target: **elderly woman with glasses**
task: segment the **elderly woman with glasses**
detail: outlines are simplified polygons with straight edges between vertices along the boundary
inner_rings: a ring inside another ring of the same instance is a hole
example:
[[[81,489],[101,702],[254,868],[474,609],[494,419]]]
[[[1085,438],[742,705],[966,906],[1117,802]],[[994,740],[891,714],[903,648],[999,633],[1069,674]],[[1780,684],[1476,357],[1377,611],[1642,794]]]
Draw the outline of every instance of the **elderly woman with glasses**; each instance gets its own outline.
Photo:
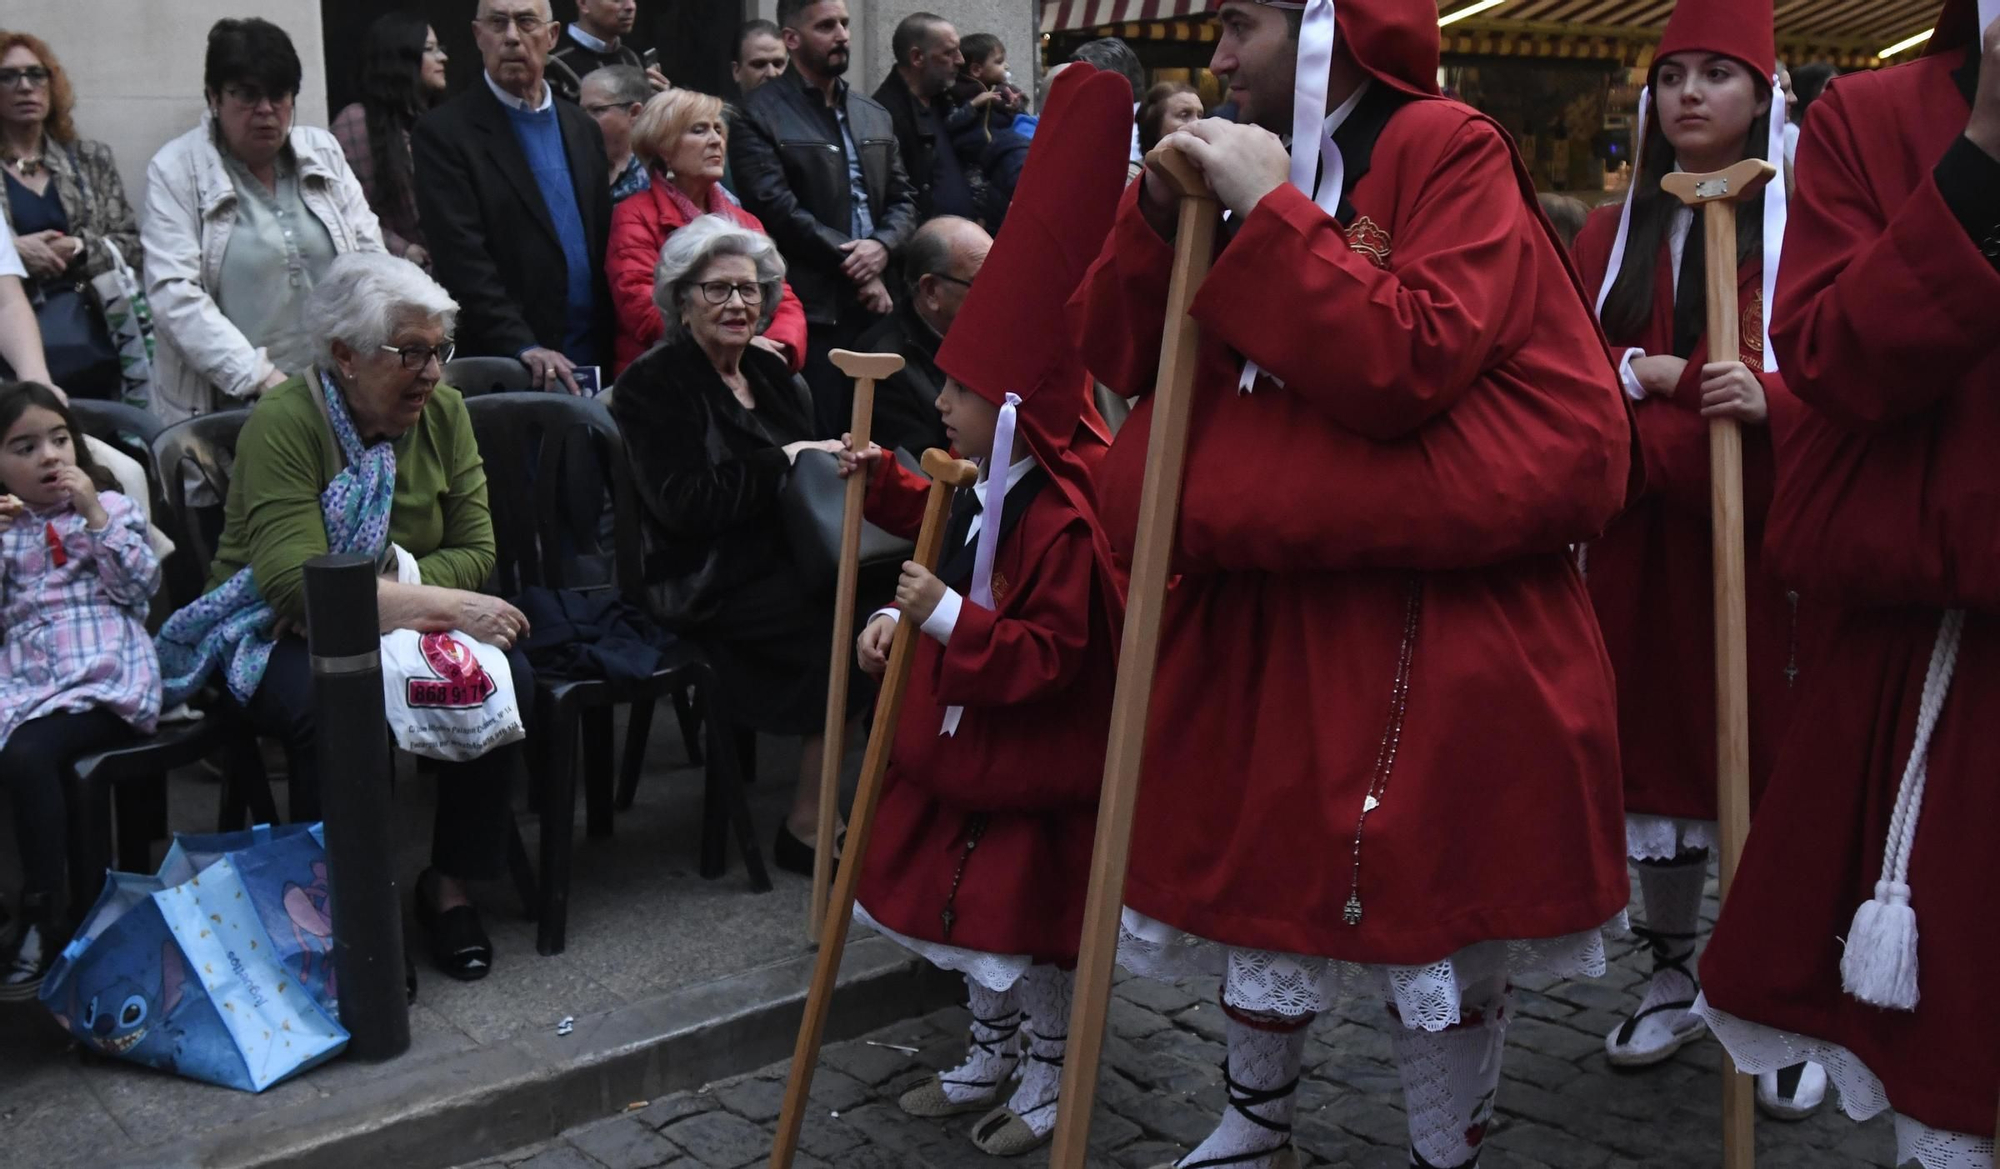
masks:
[[[631,129],[631,148],[650,170],[650,187],[620,202],[613,213],[606,269],[616,314],[616,370],[621,371],[664,335],[662,315],[654,303],[654,273],[664,243],[675,232],[703,214],[720,215],[762,235],[764,224],[734,202],[723,186],[728,130],[722,99],[684,88],[654,94],[646,103]],[[768,327],[753,342],[784,357],[793,373],[803,369],[807,344],[807,327],[803,307],[789,285],[781,285],[781,295]]]
[[[200,125],[164,146],[150,162],[141,221],[148,295],[156,329],[155,411],[168,422],[242,404],[304,372],[314,358],[303,310],[311,290],[337,254],[385,249],[379,224],[337,141],[328,131],[294,125],[293,115],[303,67],[285,31],[260,18],[219,20],[209,33],[205,65],[206,112]]]
[[[634,479],[643,502],[650,598],[656,616],[706,648],[717,666],[730,718],[739,726],[767,734],[805,737],[792,808],[777,833],[774,861],[787,870],[811,874],[818,793],[820,738],[824,722],[833,600],[831,586],[811,595],[801,586],[781,518],[779,497],[801,451],[839,451],[840,442],[815,440],[810,394],[782,357],[752,343],[773,320],[783,285],[785,264],[770,238],[721,215],[703,215],[669,236],[656,267],[654,299],[666,331],[660,344],[633,363],[617,381],[612,408],[631,454]],[[865,685],[850,687],[852,714],[865,699]]]
[[[265,395],[241,431],[209,593],[169,619],[159,639],[167,699],[176,702],[218,674],[258,732],[283,743],[291,771],[297,820],[313,817],[318,788],[311,668],[303,630],[305,563],[331,550],[362,550],[395,563],[391,543],[414,558],[422,583],[398,583],[392,570],[377,583],[381,630],[460,631],[507,650],[522,711],[532,706],[533,676],[516,645],[529,623],[514,606],[478,591],[494,569],[496,553],[483,465],[463,398],[440,380],[459,306],[435,282],[409,261],[367,252],[333,260],[307,300],[312,362]],[[468,762],[439,765],[431,866],[416,881],[417,909],[439,968],[456,979],[475,980],[489,971],[493,951],[464,883],[503,876],[511,824],[508,793],[522,748],[514,743]],[[366,549],[370,536],[386,528],[386,544]]]

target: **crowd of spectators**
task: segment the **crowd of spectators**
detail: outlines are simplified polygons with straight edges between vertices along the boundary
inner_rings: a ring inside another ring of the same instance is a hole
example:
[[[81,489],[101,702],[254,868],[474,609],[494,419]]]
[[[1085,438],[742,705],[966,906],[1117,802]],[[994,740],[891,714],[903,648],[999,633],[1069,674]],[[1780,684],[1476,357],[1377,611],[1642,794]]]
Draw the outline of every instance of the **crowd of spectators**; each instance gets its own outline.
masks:
[[[635,0],[580,0],[576,21],[558,24],[546,0],[478,0],[473,16],[478,75],[452,92],[438,32],[419,14],[389,13],[369,27],[356,71],[358,97],[321,129],[295,118],[304,69],[287,31],[258,17],[217,21],[206,38],[202,117],[150,159],[140,208],[129,205],[110,148],[78,134],[74,93],[50,46],[23,32],[0,32],[0,216],[0,396],[0,603],[22,598],[37,561],[18,517],[145,531],[143,471],[107,472],[113,451],[83,434],[69,398],[116,399],[128,388],[118,368],[62,367],[45,292],[128,266],[151,309],[150,409],[163,425],[253,406],[236,432],[227,499],[188,497],[220,514],[201,596],[168,616],[158,646],[130,638],[116,682],[145,701],[119,703],[65,675],[0,689],[0,754],[27,871],[19,921],[0,949],[0,999],[29,997],[82,907],[64,903],[62,772],[83,749],[150,733],[160,712],[204,687],[282,751],[296,817],[315,813],[319,780],[301,584],[305,561],[376,532],[411,556],[415,575],[385,576],[377,594],[383,629],[462,630],[507,651],[517,693],[533,692],[523,612],[487,591],[497,562],[484,465],[463,397],[447,383],[453,355],[518,361],[525,385],[551,392],[605,395],[635,470],[650,616],[706,651],[738,729],[802,740],[798,782],[772,851],[780,868],[810,873],[830,644],[831,586],[805,582],[777,503],[802,453],[835,451],[851,420],[852,384],[828,358],[839,347],[898,352],[908,366],[877,388],[873,428],[879,442],[914,454],[945,443],[936,356],[1000,226],[1034,126],[1001,39],[919,12],[893,30],[893,65],[873,88],[849,82],[852,30],[845,0],[780,0],[776,19],[743,25],[732,58],[733,95],[676,88],[632,38]],[[467,885],[503,872],[519,744],[439,769],[431,862],[413,884],[433,963],[453,978],[480,978],[495,959]],[[161,575],[145,550],[115,545],[126,584],[109,594],[77,576],[75,610],[108,630],[138,622]],[[7,653],[36,644],[20,629],[0,632]],[[850,686],[852,715],[871,699],[867,681]]]

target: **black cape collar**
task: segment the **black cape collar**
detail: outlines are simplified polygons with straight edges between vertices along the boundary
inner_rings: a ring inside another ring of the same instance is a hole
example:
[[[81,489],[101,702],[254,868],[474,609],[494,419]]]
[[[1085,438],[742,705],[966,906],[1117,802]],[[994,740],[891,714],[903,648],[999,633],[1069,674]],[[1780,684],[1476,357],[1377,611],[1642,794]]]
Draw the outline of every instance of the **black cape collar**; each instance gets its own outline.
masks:
[[[947,546],[946,555],[937,574],[940,580],[955,588],[968,584],[974,571],[977,542],[967,539],[966,534],[976,510],[968,506],[961,511],[956,508],[947,532]],[[1019,482],[1007,490],[1003,507],[1000,537],[1002,541],[1010,534],[1034,499],[1050,482],[1046,469],[1038,465],[1025,474]]]

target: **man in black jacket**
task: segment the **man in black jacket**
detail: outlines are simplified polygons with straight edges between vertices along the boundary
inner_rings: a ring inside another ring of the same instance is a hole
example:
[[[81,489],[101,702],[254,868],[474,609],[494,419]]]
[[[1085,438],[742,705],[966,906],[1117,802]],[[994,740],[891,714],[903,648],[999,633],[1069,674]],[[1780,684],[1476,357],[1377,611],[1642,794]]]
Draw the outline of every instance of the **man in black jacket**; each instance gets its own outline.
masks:
[[[908,15],[894,30],[891,47],[897,62],[873,96],[891,113],[903,162],[914,190],[919,221],[941,214],[977,219],[980,214],[971,183],[953,146],[950,123],[956,108],[949,90],[964,62],[956,29],[945,19],[927,11]]]
[[[885,449],[902,449],[919,456],[929,447],[948,449],[950,444],[935,403],[945,381],[935,362],[937,350],[951,327],[991,247],[993,238],[976,223],[954,216],[938,216],[918,229],[903,251],[901,270],[907,294],[894,311],[865,332],[855,344],[861,352],[894,352],[905,358],[905,369],[876,384],[870,439]]]
[[[581,104],[581,80],[598,69],[625,64],[644,70],[655,93],[670,87],[666,77],[626,40],[636,24],[637,0],[577,0],[577,20],[566,26],[548,60],[548,81],[560,97]]]
[[[530,368],[535,387],[577,390],[574,367],[606,364],[611,356],[611,311],[603,264],[611,215],[610,178],[601,130],[581,109],[554,96],[544,77],[545,62],[557,32],[546,0],[480,0],[474,29],[485,67],[482,79],[424,117],[413,130],[412,148],[418,204],[437,278],[460,304],[457,345],[466,355],[515,356]]]
[[[734,121],[729,141],[730,166],[744,207],[761,220],[787,260],[789,281],[805,308],[810,331],[805,377],[812,389],[820,434],[836,437],[849,425],[853,385],[826,358],[834,348],[850,347],[864,329],[893,306],[882,277],[891,256],[916,226],[916,207],[887,110],[866,96],[853,92],[841,78],[850,63],[846,0],[781,0],[777,14],[792,62],[784,75],[749,94]]]

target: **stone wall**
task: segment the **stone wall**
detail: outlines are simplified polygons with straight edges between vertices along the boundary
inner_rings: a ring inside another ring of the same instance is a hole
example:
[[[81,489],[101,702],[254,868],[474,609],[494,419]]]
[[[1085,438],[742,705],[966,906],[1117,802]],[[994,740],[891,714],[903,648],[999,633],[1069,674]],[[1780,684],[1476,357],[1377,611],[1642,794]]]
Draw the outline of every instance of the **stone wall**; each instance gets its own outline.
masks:
[[[217,18],[251,11],[283,27],[293,40],[305,71],[295,117],[301,124],[325,126],[328,120],[320,0],[258,0],[253,4],[224,4],[202,0],[7,0],[0,26],[28,31],[46,41],[68,72],[77,95],[76,121],[80,135],[106,142],[113,148],[132,204],[141,205],[145,168],[158,147],[195,125],[203,112],[202,77],[207,31]]]

